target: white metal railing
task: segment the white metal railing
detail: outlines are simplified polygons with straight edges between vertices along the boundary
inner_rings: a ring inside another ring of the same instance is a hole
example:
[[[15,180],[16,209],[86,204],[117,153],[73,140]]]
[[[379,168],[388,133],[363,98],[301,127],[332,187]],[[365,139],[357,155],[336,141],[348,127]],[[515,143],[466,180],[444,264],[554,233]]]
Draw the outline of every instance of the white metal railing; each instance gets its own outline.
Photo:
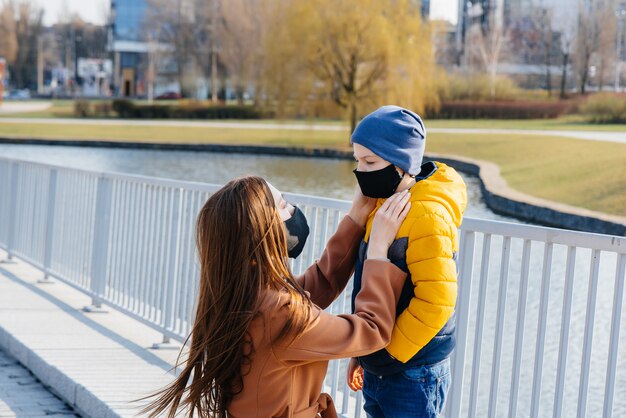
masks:
[[[462,226],[456,348],[452,364],[453,382],[445,410],[448,417],[544,416],[563,417],[626,416],[626,400],[614,395],[626,391],[625,346],[620,340],[626,261],[626,238],[466,218]],[[94,172],[0,158],[0,247],[42,270],[46,277],[54,277],[92,297],[94,306],[104,303],[162,332],[165,339],[184,340],[190,329],[198,272],[193,238],[195,217],[204,201],[220,186],[128,175]],[[312,231],[302,256],[291,266],[297,274],[319,257],[326,242],[349,207],[349,202],[290,194],[286,197],[304,210]],[[331,362],[325,384],[343,417],[361,417],[362,398],[346,389],[345,360]],[[336,314],[349,310],[350,288],[329,309]]]

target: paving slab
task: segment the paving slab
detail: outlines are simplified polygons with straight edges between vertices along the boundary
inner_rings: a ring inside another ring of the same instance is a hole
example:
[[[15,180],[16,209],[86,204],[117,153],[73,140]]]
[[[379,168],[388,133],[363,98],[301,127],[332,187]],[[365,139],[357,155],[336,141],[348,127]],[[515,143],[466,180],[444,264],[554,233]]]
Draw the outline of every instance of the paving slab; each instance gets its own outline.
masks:
[[[40,271],[19,260],[14,264],[0,264],[0,348],[30,370],[39,381],[61,398],[79,414],[88,417],[135,417],[143,404],[132,401],[156,391],[172,381],[174,374],[173,369],[179,350],[151,350],[152,344],[162,341],[162,334],[124,315],[112,308],[107,308],[107,313],[86,313],[81,308],[90,305],[91,298],[63,283],[45,284],[37,283],[43,276]],[[45,390],[38,390],[41,399],[31,405],[54,400]],[[13,399],[19,391],[7,389],[6,399]],[[0,418],[4,417],[4,410],[0,402]],[[0,260],[6,258],[6,253],[0,250]],[[18,415],[31,417],[35,415]]]
[[[78,417],[72,408],[51,392],[27,369],[5,351],[0,348],[0,418],[32,418],[36,417],[69,418]]]

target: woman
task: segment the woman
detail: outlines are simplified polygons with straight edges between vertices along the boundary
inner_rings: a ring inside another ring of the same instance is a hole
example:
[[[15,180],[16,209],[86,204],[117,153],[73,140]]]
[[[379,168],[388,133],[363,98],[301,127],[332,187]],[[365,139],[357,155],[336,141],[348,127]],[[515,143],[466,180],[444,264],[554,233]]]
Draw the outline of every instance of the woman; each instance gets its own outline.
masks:
[[[329,242],[323,256],[300,277],[294,277],[289,270],[287,240],[281,216],[288,217],[280,193],[275,199],[267,183],[259,177],[246,177],[231,181],[208,199],[197,218],[196,237],[201,270],[198,305],[187,359],[182,371],[172,384],[154,396],[158,398],[143,411],[153,417],[163,413],[173,418],[181,408],[187,416],[214,417],[282,417],[307,418],[336,416],[330,397],[320,392],[329,360],[366,354],[381,349],[388,343],[393,325],[396,305],[406,274],[386,260],[388,248],[410,207],[406,192],[392,197],[378,211],[372,227],[368,258],[364,266],[363,287],[357,299],[355,314],[334,316],[323,311],[343,290],[354,268],[357,248],[364,234],[364,225],[374,203],[357,192],[350,210]]]

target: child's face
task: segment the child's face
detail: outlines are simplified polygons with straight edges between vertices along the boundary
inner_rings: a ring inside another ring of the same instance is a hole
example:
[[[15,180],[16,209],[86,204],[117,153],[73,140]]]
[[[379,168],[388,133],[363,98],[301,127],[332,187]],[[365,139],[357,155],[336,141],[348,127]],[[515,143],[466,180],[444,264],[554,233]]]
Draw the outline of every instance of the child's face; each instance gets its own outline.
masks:
[[[353,146],[354,153],[354,157],[357,163],[356,170],[362,172],[368,172],[380,170],[390,165],[390,163],[377,155],[367,148],[359,144],[354,143]]]

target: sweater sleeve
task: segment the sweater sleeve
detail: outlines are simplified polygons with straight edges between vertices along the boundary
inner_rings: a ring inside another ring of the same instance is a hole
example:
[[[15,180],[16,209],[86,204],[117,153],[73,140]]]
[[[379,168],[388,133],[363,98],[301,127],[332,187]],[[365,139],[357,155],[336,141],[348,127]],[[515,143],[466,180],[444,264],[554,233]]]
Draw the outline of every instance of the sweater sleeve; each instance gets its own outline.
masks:
[[[407,264],[414,287],[414,294],[408,306],[397,318],[387,352],[401,362],[407,362],[439,332],[454,313],[457,295],[457,276],[456,263],[453,259],[456,233],[456,226],[437,214],[429,213],[418,218],[411,227],[406,255]]]
[[[297,282],[308,292],[313,303],[324,309],[330,305],[345,288],[354,269],[359,245],[365,232],[364,228],[355,223],[349,216],[345,216],[334,235],[330,238],[320,259],[312,265],[300,276],[296,278]]]
[[[395,318],[395,308],[406,276],[404,272],[389,262],[377,260],[367,260],[364,266],[364,285],[357,298],[355,313],[350,315],[332,315],[317,307],[313,307],[310,321],[305,330],[293,340],[288,336],[274,346],[274,353],[279,360],[290,365],[295,365],[318,361],[365,355],[385,347],[389,341]],[[269,320],[271,332],[277,332],[281,327],[281,321]]]

